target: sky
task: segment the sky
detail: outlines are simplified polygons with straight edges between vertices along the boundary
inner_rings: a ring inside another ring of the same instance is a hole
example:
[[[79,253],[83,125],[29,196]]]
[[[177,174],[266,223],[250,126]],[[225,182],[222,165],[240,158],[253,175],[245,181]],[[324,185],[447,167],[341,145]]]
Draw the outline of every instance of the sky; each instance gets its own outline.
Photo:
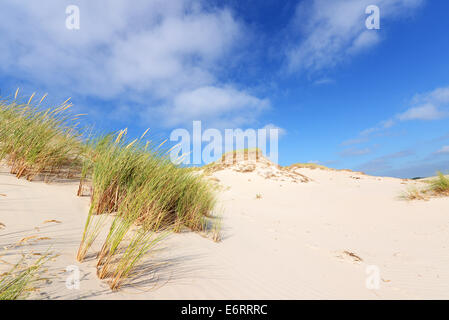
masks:
[[[22,97],[48,93],[47,104],[56,104],[70,97],[77,112],[88,113],[84,121],[100,131],[114,131],[127,127],[130,135],[139,135],[147,129],[156,137],[168,137],[175,128],[191,129],[193,120],[201,120],[204,128],[279,128],[279,164],[284,165],[301,162],[313,162],[336,168],[347,168],[371,174],[408,178],[434,175],[437,170],[449,173],[449,22],[447,18],[449,2],[442,0],[314,0],[291,1],[265,0],[194,1],[186,0],[113,0],[58,0],[24,1],[2,0],[0,15],[0,96],[11,97],[18,87]],[[370,4],[380,8],[380,29],[367,29],[365,22],[369,15],[364,11]],[[68,5],[79,6],[80,29],[67,29]]]

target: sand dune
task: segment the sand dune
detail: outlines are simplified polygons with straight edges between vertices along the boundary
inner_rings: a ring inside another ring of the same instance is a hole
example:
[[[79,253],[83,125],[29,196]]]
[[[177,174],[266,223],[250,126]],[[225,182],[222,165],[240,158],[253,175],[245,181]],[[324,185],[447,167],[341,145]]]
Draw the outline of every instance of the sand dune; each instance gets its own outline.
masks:
[[[0,230],[0,248],[5,247],[1,259],[13,261],[21,252],[43,253],[48,249],[60,255],[47,263],[49,281],[32,297],[55,299],[331,299],[382,299],[449,298],[449,198],[434,198],[428,201],[405,201],[397,198],[406,187],[420,182],[390,178],[379,178],[352,172],[301,168],[289,171],[258,163],[246,170],[237,169],[249,164],[239,163],[238,167],[228,166],[212,173],[212,177],[221,187],[219,207],[223,215],[223,242],[217,243],[191,232],[171,235],[147,261],[140,277],[135,280],[133,285],[111,293],[107,284],[96,277],[94,258],[78,264],[75,258],[89,205],[89,197],[76,197],[77,183],[46,183],[19,180],[3,171],[0,176],[0,221],[4,226]],[[65,268],[70,265],[79,266],[81,273],[80,290],[70,290],[64,285],[69,274]],[[376,266],[380,272],[380,289],[367,289],[367,266]]]

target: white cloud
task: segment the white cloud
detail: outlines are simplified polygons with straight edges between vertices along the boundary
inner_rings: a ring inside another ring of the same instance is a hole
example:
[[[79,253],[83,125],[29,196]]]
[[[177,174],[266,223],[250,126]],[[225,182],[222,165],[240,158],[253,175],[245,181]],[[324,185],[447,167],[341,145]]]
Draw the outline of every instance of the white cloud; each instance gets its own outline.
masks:
[[[405,112],[399,115],[398,114],[398,118],[402,121],[413,120],[434,120],[442,118],[447,114],[437,109],[438,108],[431,104],[426,104],[420,106],[411,108],[409,109]]]
[[[365,10],[368,5],[377,5],[380,9],[381,29],[383,19],[395,18],[416,8],[424,1],[420,0],[348,0],[344,1],[324,0],[307,0],[301,2],[297,7],[293,27],[300,31],[304,40],[297,46],[291,49],[288,53],[289,71],[296,71],[306,70],[315,71],[334,66],[342,62],[350,56],[375,45],[381,40],[377,30],[367,30],[365,24],[366,15]]]
[[[222,128],[242,125],[254,122],[256,117],[264,110],[269,108],[269,101],[265,99],[260,99],[231,87],[220,88],[211,86],[207,86],[179,93],[173,100],[173,105],[169,105],[154,109],[162,115],[168,112],[170,113],[170,117],[161,117],[167,126],[173,126],[185,124],[197,119],[210,120],[209,125]]]
[[[397,123],[401,121],[422,120],[437,120],[449,117],[449,87],[442,87],[426,93],[416,95],[412,100],[412,107],[403,112],[398,114],[391,118],[380,122],[375,126],[361,131],[358,138],[351,139],[343,142],[342,145],[348,145],[361,143],[367,141],[369,136],[374,133],[383,131],[392,127]]]
[[[0,24],[0,33],[2,37],[0,44],[0,71],[4,76],[24,78],[32,85],[40,85],[39,89],[81,96],[97,98],[118,103],[114,106],[110,104],[111,109],[126,106],[145,115],[153,109],[150,105],[165,105],[166,118],[173,116],[179,122],[183,116],[213,118],[224,116],[233,119],[228,114],[244,108],[259,111],[269,103],[246,92],[237,90],[235,84],[223,82],[220,78],[220,70],[225,69],[224,60],[245,40],[244,26],[236,20],[230,10],[213,8],[209,5],[203,6],[202,1],[182,0],[137,0],[129,1],[117,0],[106,3],[98,1],[80,0],[76,2],[80,9],[80,30],[74,31],[65,28],[65,6],[71,3],[64,1],[28,1],[26,5],[13,0],[3,0]],[[218,93],[217,97],[210,96],[211,92]],[[208,101],[203,98],[209,94]]]
[[[330,78],[324,77],[326,78],[322,78],[315,81],[314,82],[315,85],[326,85],[335,83],[335,80],[334,80]]]
[[[351,145],[358,144],[365,142],[368,140],[366,137],[362,137],[364,138],[359,138],[349,139],[341,143],[342,146],[347,146]]]
[[[267,130],[267,135],[269,134],[269,130],[275,129],[273,130],[278,130],[278,135],[279,137],[283,136],[287,134],[287,131],[285,129],[275,125],[271,123],[266,125],[261,129]]]
[[[412,102],[414,106],[410,108],[401,114],[397,115],[397,118],[402,121],[413,120],[435,120],[443,118],[449,116],[449,87],[445,87],[441,88],[438,88],[430,92],[422,94],[417,95],[413,98]]]
[[[359,165],[357,169],[366,172],[376,173],[377,172],[387,170],[393,168],[393,164],[394,160],[407,158],[415,155],[415,151],[408,149],[409,150],[404,150],[397,152],[392,153],[379,157],[372,159],[360,165]]]
[[[362,50],[373,46],[379,42],[380,42],[380,38],[379,35],[371,30],[367,30],[358,35],[354,40],[351,46],[347,51],[347,53],[351,54],[355,54]]]
[[[366,136],[367,136],[373,133],[381,131],[387,129],[391,127],[395,124],[395,120],[393,119],[389,119],[380,122],[374,127],[369,128],[364,130],[361,132],[360,131],[360,136],[364,136],[365,138],[358,140],[362,140],[359,142],[363,142],[366,141]]]
[[[413,99],[413,103],[418,104],[418,103],[427,102],[431,102],[440,103],[442,104],[449,103],[449,87],[441,87],[443,88],[438,88],[430,92],[416,95]]]
[[[434,153],[438,154],[449,154],[449,146],[443,146],[443,147]]]
[[[340,151],[340,156],[345,157],[350,157],[366,155],[372,153],[372,150],[369,148],[361,148],[363,149],[355,148],[348,148],[350,149],[346,149],[341,152]]]

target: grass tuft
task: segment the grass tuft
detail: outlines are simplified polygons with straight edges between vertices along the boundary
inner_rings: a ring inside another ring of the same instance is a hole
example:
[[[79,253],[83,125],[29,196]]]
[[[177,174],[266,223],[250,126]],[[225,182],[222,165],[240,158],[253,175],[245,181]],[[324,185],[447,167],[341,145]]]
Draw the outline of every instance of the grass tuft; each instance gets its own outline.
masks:
[[[440,172],[438,172],[438,176],[437,178],[430,181],[430,189],[434,194],[438,195],[449,196],[449,178],[444,175]]]
[[[0,159],[6,158],[11,168],[11,172],[19,178],[24,177],[31,181],[35,176],[42,174],[47,178],[53,175],[63,172],[69,175],[73,170],[77,170],[82,146],[76,122],[78,115],[72,116],[69,110],[71,104],[63,104],[55,108],[43,109],[37,106],[30,105],[31,97],[29,103],[25,104],[16,102],[0,101]]]
[[[428,200],[431,195],[436,197],[443,196],[449,196],[449,178],[440,172],[437,172],[437,177],[429,179],[422,181],[430,185],[426,188],[419,189],[415,187],[410,188],[399,197],[406,200]]]
[[[44,263],[48,260],[49,256],[48,255],[44,255],[35,261],[30,265],[26,263],[27,256],[23,256],[21,260],[8,271],[0,275],[0,300],[12,300],[23,299],[27,297],[31,291],[35,289],[35,284],[40,280],[38,275],[40,270]]]
[[[399,198],[405,200],[426,200],[428,199],[423,191],[415,187],[409,187],[406,191],[401,194]]]

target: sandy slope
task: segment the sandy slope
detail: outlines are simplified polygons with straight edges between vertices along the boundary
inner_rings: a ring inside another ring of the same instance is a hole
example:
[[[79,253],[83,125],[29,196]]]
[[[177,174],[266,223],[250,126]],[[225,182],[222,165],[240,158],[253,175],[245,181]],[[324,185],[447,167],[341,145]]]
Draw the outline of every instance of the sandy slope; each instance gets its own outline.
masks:
[[[0,222],[7,226],[0,230],[0,248],[18,243],[22,238],[35,235],[52,239],[27,242],[3,252],[2,260],[12,260],[21,252],[43,252],[49,247],[61,256],[48,263],[51,282],[44,285],[40,292],[41,298],[164,299],[250,299],[355,298],[366,299],[389,298],[449,298],[449,198],[410,202],[398,200],[398,196],[408,185],[417,183],[398,179],[373,177],[349,172],[297,169],[299,173],[309,178],[310,182],[302,182],[288,176],[271,176],[255,171],[242,173],[228,168],[212,174],[223,188],[220,197],[224,220],[224,241],[218,244],[197,234],[189,233],[173,235],[153,255],[134,287],[127,287],[117,293],[111,293],[107,285],[95,277],[94,258],[79,265],[74,259],[88,208],[88,198],[76,198],[76,184],[47,184],[18,180],[5,173],[0,174],[0,197]],[[68,290],[64,284],[69,273],[64,270],[69,265],[78,265],[81,271],[81,286],[79,290]],[[367,289],[365,284],[367,277],[366,268],[369,264],[379,267],[382,279],[379,290]],[[54,219],[61,222],[42,223]]]

